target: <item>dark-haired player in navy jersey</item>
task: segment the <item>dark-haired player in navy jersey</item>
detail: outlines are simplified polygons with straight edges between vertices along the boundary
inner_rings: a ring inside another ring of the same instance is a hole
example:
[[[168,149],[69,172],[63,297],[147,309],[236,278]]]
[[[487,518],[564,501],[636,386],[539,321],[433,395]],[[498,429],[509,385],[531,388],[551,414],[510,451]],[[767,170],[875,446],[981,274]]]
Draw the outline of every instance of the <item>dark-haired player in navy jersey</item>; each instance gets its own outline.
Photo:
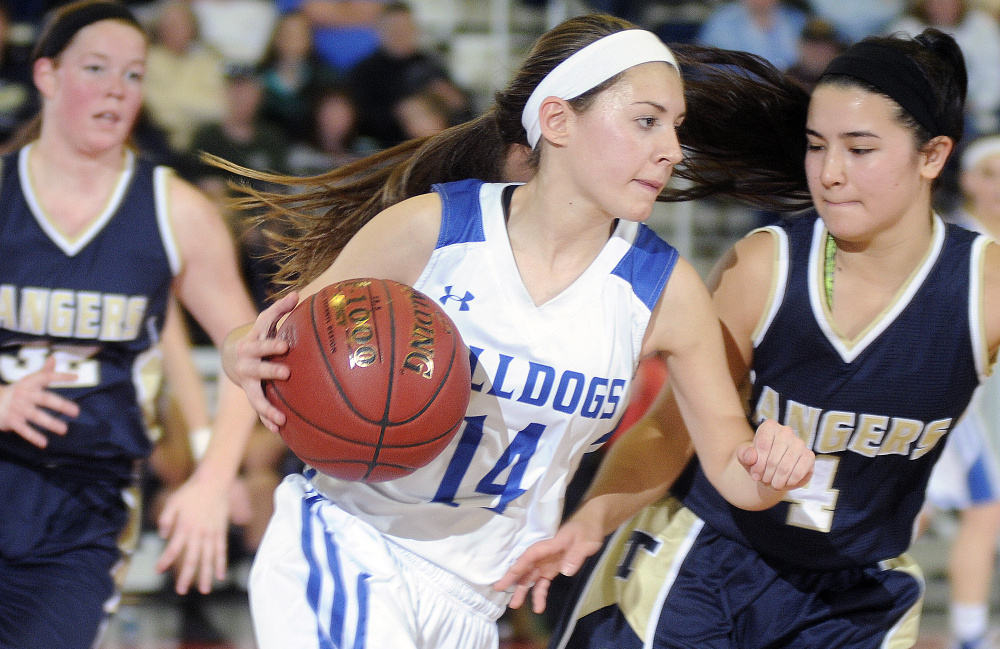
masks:
[[[650,414],[617,441],[582,506],[555,537],[529,549],[500,585],[537,583],[534,608],[543,609],[547,580],[559,572],[572,573],[616,526],[647,504],[611,537],[579,580],[577,597],[566,603],[552,647],[684,648],[762,647],[909,647],[915,643],[924,586],[919,568],[906,556],[931,470],[978,384],[988,375],[1000,341],[1000,248],[988,239],[942,221],[931,207],[932,188],[961,134],[966,78],[960,52],[951,37],[930,29],[916,38],[874,38],[854,45],[830,65],[812,93],[805,122],[804,177],[816,211],[749,234],[722,259],[709,282],[726,336],[731,373],[747,394],[750,420],[772,418],[795,429],[817,455],[812,480],[763,512],[740,511],[724,501],[695,460],[681,473],[662,461],[688,445],[672,394],[665,390]],[[802,147],[781,147],[781,133],[773,133],[774,151],[802,152]],[[698,129],[686,143],[699,151]],[[670,496],[657,499],[675,479]]]

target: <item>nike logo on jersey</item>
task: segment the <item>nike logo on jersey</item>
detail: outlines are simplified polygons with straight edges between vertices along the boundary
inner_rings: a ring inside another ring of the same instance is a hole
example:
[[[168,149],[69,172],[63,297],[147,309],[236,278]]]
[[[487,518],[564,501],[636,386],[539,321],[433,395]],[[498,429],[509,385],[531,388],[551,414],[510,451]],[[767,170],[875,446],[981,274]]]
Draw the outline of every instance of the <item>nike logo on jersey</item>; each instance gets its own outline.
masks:
[[[459,311],[469,311],[470,308],[468,303],[476,297],[468,291],[465,292],[464,296],[460,296],[452,294],[453,285],[445,286],[445,294],[438,299],[443,306],[450,300],[460,301]]]
[[[55,289],[31,287],[21,287],[19,296],[17,287],[4,283],[0,288],[0,327],[13,331],[32,335],[107,341],[124,341],[133,340],[140,334],[148,304],[147,296],[132,296],[66,289]]]

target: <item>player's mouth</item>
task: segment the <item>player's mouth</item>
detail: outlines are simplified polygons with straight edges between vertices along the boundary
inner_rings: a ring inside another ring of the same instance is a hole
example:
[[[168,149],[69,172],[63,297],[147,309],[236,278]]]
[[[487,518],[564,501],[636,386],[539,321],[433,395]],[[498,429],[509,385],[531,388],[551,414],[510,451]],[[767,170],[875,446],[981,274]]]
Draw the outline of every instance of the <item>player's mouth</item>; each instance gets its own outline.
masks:
[[[94,117],[97,121],[103,122],[110,125],[117,125],[121,120],[121,116],[115,112],[105,111],[96,114]]]
[[[641,179],[635,179],[635,182],[644,187],[648,189],[658,195],[663,189],[665,185],[665,183],[657,181]]]
[[[858,200],[836,199],[825,198],[821,198],[822,203],[829,207],[834,208],[857,206],[862,203]]]

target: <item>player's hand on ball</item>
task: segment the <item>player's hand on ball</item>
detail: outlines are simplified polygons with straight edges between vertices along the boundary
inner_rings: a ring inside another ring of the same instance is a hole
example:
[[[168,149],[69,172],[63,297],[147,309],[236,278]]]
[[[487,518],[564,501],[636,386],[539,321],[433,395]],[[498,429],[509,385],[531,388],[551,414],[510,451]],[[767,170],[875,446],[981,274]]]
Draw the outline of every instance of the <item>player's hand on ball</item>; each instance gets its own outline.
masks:
[[[298,302],[298,294],[293,292],[288,294],[261,312],[251,328],[239,337],[231,335],[224,345],[223,356],[223,365],[227,375],[245,391],[251,404],[258,413],[263,424],[272,432],[278,432],[279,427],[285,423],[285,415],[269,402],[263,391],[262,380],[286,380],[289,375],[289,367],[266,359],[286,353],[288,349],[288,342],[275,336],[278,323],[284,315],[292,311]]]
[[[758,428],[752,444],[748,443],[741,447],[738,452],[739,459],[753,479],[778,490],[788,490],[797,488],[807,484],[812,475],[815,458],[814,454],[790,427],[781,425],[772,420],[766,420]]]
[[[550,582],[559,575],[573,576],[577,573],[585,560],[601,548],[603,541],[600,531],[571,519],[558,529],[554,537],[533,544],[522,554],[494,586],[495,591],[504,591],[514,586],[514,591],[508,607],[519,608],[526,601],[529,589],[532,593],[533,612],[544,613]]]
[[[55,360],[53,356],[48,356],[41,370],[30,374],[7,386],[0,386],[0,431],[11,431],[38,447],[43,448],[47,446],[48,438],[34,427],[40,428],[54,434],[65,435],[68,429],[66,422],[51,414],[58,413],[72,418],[79,415],[79,405],[58,395],[47,388],[54,383],[69,382],[77,380],[77,374],[71,373],[55,372]]]

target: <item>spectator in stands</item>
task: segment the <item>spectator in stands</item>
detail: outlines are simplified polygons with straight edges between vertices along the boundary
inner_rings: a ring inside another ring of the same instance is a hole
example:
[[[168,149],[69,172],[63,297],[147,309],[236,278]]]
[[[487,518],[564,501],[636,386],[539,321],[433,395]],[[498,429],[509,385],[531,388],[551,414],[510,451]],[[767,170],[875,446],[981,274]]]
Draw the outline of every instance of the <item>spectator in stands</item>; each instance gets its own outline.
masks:
[[[318,175],[358,159],[377,150],[377,144],[369,138],[359,137],[356,130],[357,111],[348,91],[343,86],[333,86],[322,91],[314,97],[309,125],[309,135],[306,140],[291,145],[287,157],[288,171],[297,176]]]
[[[324,88],[333,85],[337,78],[336,71],[318,56],[313,45],[311,27],[307,17],[301,12],[297,11],[283,15],[279,20],[259,69],[264,89],[264,94],[260,112],[262,118],[280,128],[290,137],[297,140],[305,139],[309,133],[312,97]]]
[[[394,116],[400,125],[402,129],[404,139],[412,139],[426,137],[436,134],[446,129],[449,125],[449,107],[438,95],[424,91],[404,98],[397,102],[394,108]]]
[[[273,0],[187,0],[195,11],[202,29],[202,39],[217,49],[229,65],[251,66],[259,63],[263,56],[278,18],[278,8]]]
[[[987,12],[971,6],[969,0],[917,0],[912,2],[903,17],[890,26],[889,32],[902,31],[912,36],[917,34],[927,27],[934,27],[954,37],[964,56],[969,78],[967,104],[968,119],[966,136],[970,138],[995,131],[998,127],[998,111],[1000,107],[1000,27],[996,18]]]
[[[855,0],[809,0],[808,4],[814,14],[834,25],[843,40],[848,44],[858,41],[867,36],[882,33],[888,25],[899,17],[903,10],[905,0],[866,0],[862,2]]]
[[[845,45],[835,28],[832,24],[820,18],[810,18],[806,24],[800,36],[798,61],[787,71],[790,76],[799,80],[805,87],[811,91],[828,64],[845,49]]]
[[[446,68],[435,56],[420,47],[419,31],[410,6],[404,2],[392,2],[386,6],[378,21],[379,45],[377,50],[358,64],[347,79],[358,108],[360,133],[374,138],[381,146],[390,147],[408,138],[395,110],[401,100],[423,93],[435,96],[446,107],[448,114],[447,124],[454,124],[470,118],[471,107],[468,95],[452,81]]]
[[[198,19],[187,0],[169,0],[152,26],[152,42],[149,49],[145,80],[145,106],[150,118],[166,132],[170,146],[177,152],[188,151],[194,131],[204,124],[221,120],[225,110],[225,85],[223,61],[220,55],[200,38]]]
[[[375,25],[385,0],[276,0],[277,7],[283,12],[301,10],[308,18],[312,27],[314,43],[320,56],[341,74],[346,74],[359,62],[377,49],[379,41]]]
[[[784,70],[792,66],[799,59],[798,45],[799,37],[806,22],[806,14],[800,10],[777,0],[741,0],[721,5],[707,18],[697,39],[703,44],[732,50],[744,51],[761,56],[780,69]]]
[[[278,129],[260,119],[259,112],[263,91],[260,79],[253,68],[237,67],[230,70],[227,77],[227,97],[225,114],[220,122],[203,126],[194,134],[191,150],[197,154],[202,152],[217,156],[235,164],[254,170],[287,173],[288,145],[284,136]],[[233,177],[212,165],[200,164],[196,184],[221,204],[237,243],[245,281],[257,306],[262,308],[268,300],[268,265],[261,266],[261,257],[268,243],[260,233],[248,230],[245,215],[225,209],[231,193],[227,184]],[[197,341],[199,335],[196,329],[193,333]]]
[[[259,110],[263,95],[263,87],[259,76],[253,68],[237,66],[229,69],[226,75],[226,106],[221,120],[203,126],[196,131],[192,140],[192,152],[197,155],[203,152],[221,157],[236,164],[255,170],[283,173],[286,169],[287,146],[281,132],[259,119]],[[212,196],[220,199],[225,192],[225,183],[220,169],[211,165],[204,165],[198,184]]]
[[[18,47],[10,41],[11,15],[4,4],[0,2],[0,144],[7,142],[14,133],[25,121],[36,113],[39,106],[37,93],[32,80],[30,57],[25,48]]]

